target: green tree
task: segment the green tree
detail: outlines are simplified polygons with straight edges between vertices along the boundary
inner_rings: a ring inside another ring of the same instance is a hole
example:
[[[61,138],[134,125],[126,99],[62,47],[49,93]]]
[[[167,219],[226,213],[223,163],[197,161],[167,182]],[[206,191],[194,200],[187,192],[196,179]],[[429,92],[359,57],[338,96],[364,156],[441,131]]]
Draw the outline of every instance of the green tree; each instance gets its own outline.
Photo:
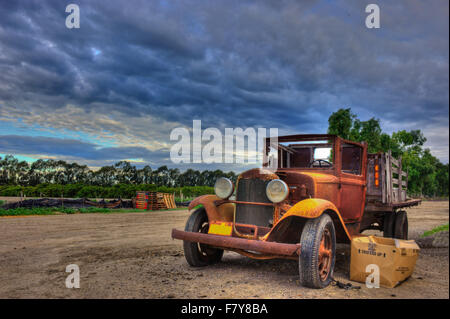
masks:
[[[329,134],[337,135],[345,139],[361,142],[364,141],[368,143],[369,152],[375,153],[383,150],[382,147],[382,132],[379,121],[378,119],[372,118],[367,121],[360,121],[354,113],[349,109],[340,109],[330,115],[328,122],[329,122],[328,133]]]
[[[354,122],[356,115],[352,113],[350,108],[346,109],[340,109],[336,112],[332,113],[328,120],[329,125],[328,130],[328,134],[337,135],[345,139],[351,139],[351,132]]]

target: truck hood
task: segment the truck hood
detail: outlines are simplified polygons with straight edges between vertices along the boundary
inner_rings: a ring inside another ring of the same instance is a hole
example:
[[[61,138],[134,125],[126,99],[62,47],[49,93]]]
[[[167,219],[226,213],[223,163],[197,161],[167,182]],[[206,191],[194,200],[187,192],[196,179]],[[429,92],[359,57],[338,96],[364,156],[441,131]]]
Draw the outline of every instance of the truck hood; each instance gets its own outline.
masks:
[[[290,200],[294,202],[304,199],[317,197],[319,195],[317,191],[322,187],[318,187],[319,184],[331,184],[338,183],[338,179],[336,176],[329,174],[316,172],[284,171],[282,172],[278,172],[281,179],[285,181],[288,185],[290,189]]]

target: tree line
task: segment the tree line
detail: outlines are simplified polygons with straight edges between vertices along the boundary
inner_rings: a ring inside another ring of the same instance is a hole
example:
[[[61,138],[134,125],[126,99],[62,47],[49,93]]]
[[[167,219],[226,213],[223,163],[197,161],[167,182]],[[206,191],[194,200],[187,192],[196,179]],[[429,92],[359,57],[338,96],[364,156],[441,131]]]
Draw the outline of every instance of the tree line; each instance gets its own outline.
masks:
[[[20,161],[12,155],[6,155],[4,158],[0,157],[0,185],[36,186],[42,184],[55,184],[59,185],[80,184],[94,186],[109,187],[122,184],[127,185],[134,185],[151,184],[164,187],[205,186],[213,186],[217,178],[222,177],[227,177],[235,181],[236,177],[234,172],[224,172],[221,170],[207,170],[201,171],[190,169],[183,172],[176,168],[169,168],[166,166],[162,166],[154,170],[147,165],[140,169],[126,161],[122,161],[110,166],[104,166],[95,171],[90,169],[87,165],[82,165],[75,163],[69,163],[62,160],[56,160],[50,159],[46,160],[40,159],[30,164],[25,161]]]
[[[215,193],[213,187],[207,186],[194,186],[174,187],[158,186],[154,184],[117,184],[113,186],[99,186],[80,184],[68,184],[64,185],[58,184],[41,184],[34,186],[6,185],[0,185],[0,196],[43,197],[85,198],[120,198],[127,199],[135,197],[137,191],[161,192],[166,193],[174,193],[177,200],[187,200],[202,195]]]
[[[410,130],[412,131],[401,130],[394,132],[390,135],[382,131],[379,120],[374,118],[364,121],[359,120],[357,116],[352,112],[350,108],[345,109],[340,109],[332,114],[329,118],[329,124],[328,133],[337,135],[345,139],[359,142],[366,141],[368,144],[368,153],[386,152],[390,150],[395,158],[402,157],[402,169],[408,172],[408,194],[415,196],[440,197],[448,197],[449,193],[449,164],[444,164],[431,154],[429,148],[424,148],[424,144],[427,139],[420,130]]]

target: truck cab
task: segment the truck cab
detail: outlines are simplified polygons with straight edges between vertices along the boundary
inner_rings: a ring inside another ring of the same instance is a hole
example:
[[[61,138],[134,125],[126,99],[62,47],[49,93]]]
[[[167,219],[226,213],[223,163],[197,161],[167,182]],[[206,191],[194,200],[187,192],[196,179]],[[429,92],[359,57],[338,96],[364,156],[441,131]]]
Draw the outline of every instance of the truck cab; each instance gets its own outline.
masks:
[[[364,211],[366,187],[366,176],[367,144],[349,141],[332,135],[296,135],[279,137],[278,158],[278,167],[276,174],[289,185],[289,194],[287,201],[291,205],[308,198],[324,199],[334,204],[338,210],[351,235],[358,233],[358,225],[361,221]],[[267,148],[269,157],[272,149],[269,143]]]

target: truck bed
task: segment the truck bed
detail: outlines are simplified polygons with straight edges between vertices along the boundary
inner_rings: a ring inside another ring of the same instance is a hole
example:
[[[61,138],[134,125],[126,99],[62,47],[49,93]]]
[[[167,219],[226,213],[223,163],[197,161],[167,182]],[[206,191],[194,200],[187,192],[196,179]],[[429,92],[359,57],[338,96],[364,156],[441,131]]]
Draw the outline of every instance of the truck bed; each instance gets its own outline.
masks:
[[[370,202],[366,203],[365,210],[366,211],[393,211],[397,209],[410,207],[417,206],[421,203],[422,199],[408,199],[408,200],[401,202],[392,203],[390,204],[378,202]]]
[[[366,203],[366,210],[377,211],[389,211],[419,205],[422,199],[413,199],[407,198],[408,174],[402,170],[402,158],[395,159],[390,152],[384,153],[368,154],[367,165],[367,180]]]

